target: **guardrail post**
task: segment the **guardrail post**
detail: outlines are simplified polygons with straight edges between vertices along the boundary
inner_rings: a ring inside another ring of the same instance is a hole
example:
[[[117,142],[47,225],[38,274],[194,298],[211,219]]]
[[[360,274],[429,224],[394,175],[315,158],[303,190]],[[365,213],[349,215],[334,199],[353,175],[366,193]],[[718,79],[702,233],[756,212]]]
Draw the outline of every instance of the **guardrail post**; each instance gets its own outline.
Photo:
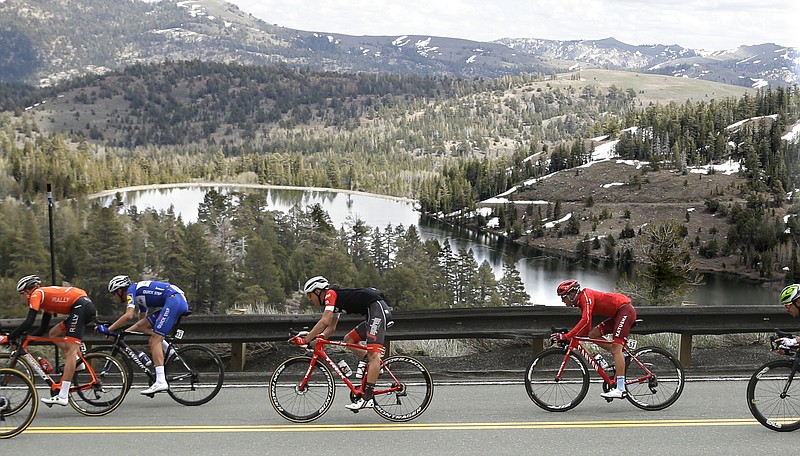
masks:
[[[532,355],[534,356],[544,350],[544,339],[538,338],[534,338],[531,343],[533,352]]]
[[[228,370],[232,372],[242,372],[244,369],[246,354],[246,343],[231,343],[231,356],[230,365]]]
[[[681,332],[680,336],[678,348],[679,352],[679,360],[685,369],[690,367],[691,363],[692,341],[692,334],[682,333]]]

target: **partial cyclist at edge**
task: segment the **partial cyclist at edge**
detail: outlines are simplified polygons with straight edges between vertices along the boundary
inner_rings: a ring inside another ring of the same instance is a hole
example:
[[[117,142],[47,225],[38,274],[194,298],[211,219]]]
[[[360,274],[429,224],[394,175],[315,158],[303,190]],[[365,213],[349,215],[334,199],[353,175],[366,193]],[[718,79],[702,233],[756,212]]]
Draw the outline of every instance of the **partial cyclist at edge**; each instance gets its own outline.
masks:
[[[380,373],[380,362],[384,349],[385,332],[392,320],[390,311],[383,293],[375,288],[342,288],[330,285],[327,279],[321,276],[309,278],[302,289],[314,306],[324,306],[323,314],[305,338],[309,346],[314,346],[316,337],[330,338],[335,331],[341,313],[366,315],[366,320],[360,323],[345,336],[344,342],[358,344],[363,341],[369,350],[351,349],[359,357],[367,357],[367,377],[363,396],[353,403],[345,405],[349,410],[359,410],[365,408],[374,408],[373,390]]]
[[[164,338],[172,332],[180,317],[188,312],[189,308],[183,291],[175,285],[165,282],[147,280],[133,283],[127,275],[116,275],[108,282],[108,291],[113,294],[118,302],[124,302],[126,306],[125,313],[109,326],[97,325],[97,332],[106,335],[112,335],[114,331],[121,327],[134,318],[135,308],[139,311],[139,320],[125,330],[131,332],[139,332],[150,335],[148,343],[156,376],[155,382],[148,388],[139,393],[143,395],[150,395],[168,390],[169,386],[165,376],[165,353],[167,344]],[[160,307],[159,311],[146,312]]]
[[[608,343],[598,343],[602,348],[611,352],[613,356],[617,386],[600,395],[607,399],[622,398],[626,396],[625,379],[625,361],[623,353],[623,345],[636,319],[636,312],[629,297],[620,293],[604,292],[582,287],[576,280],[566,280],[557,286],[557,294],[567,307],[579,307],[582,314],[580,321],[567,333],[555,333],[551,335],[552,342],[567,343],[575,336],[587,336],[591,338],[597,338],[612,334],[612,341]],[[608,318],[594,328],[591,327],[593,315]]]
[[[800,284],[791,284],[783,289],[780,294],[780,299],[786,310],[794,319],[800,315],[800,307],[798,307],[798,302],[800,299]],[[788,349],[798,347],[800,344],[800,336],[775,339],[775,344],[779,349],[784,348]]]
[[[56,342],[56,346],[64,352],[64,362],[61,385],[58,396],[44,397],[40,399],[44,404],[67,406],[68,397],[74,374],[85,327],[95,320],[96,312],[95,307],[85,291],[77,287],[43,286],[40,278],[35,275],[27,275],[19,280],[16,289],[23,296],[29,308],[27,318],[7,336],[0,336],[0,345],[15,341],[32,327],[40,309],[44,312],[38,329],[31,336],[42,336],[47,329],[54,314],[69,315],[63,321],[51,328],[48,334],[51,338],[64,338],[63,342]]]

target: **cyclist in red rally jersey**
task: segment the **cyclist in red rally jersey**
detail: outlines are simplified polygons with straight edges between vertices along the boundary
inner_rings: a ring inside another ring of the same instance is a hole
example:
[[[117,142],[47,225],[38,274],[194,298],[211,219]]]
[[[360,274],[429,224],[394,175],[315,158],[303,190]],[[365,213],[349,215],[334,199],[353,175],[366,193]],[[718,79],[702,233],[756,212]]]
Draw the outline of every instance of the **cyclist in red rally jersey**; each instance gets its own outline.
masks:
[[[367,378],[363,396],[357,401],[345,406],[351,410],[374,407],[373,390],[380,373],[380,361],[383,350],[385,332],[392,322],[391,314],[382,292],[374,288],[345,288],[331,287],[326,278],[318,275],[308,280],[304,286],[303,290],[314,305],[324,306],[323,314],[320,319],[304,338],[312,348],[318,335],[326,338],[333,335],[341,313],[354,313],[366,315],[366,320],[358,325],[345,336],[344,341],[350,343],[366,342],[368,348],[377,348],[381,351],[372,351],[353,349],[357,356],[368,356]]]
[[[58,395],[49,398],[44,396],[41,401],[46,404],[51,405],[55,404],[63,406],[68,405],[68,396],[78,357],[78,352],[84,332],[85,326],[94,321],[96,314],[95,306],[89,298],[84,290],[74,287],[46,286],[42,287],[41,279],[35,275],[28,275],[19,280],[16,290],[23,296],[30,309],[26,318],[21,325],[7,336],[0,336],[0,344],[4,344],[14,340],[31,328],[39,311],[44,311],[40,327],[33,335],[41,336],[47,329],[53,314],[69,315],[68,317],[49,331],[49,338],[64,338],[64,342],[56,343],[63,352],[65,360],[60,391]]]
[[[551,335],[551,340],[558,342],[566,342],[577,336],[587,336],[591,338],[597,338],[610,334],[614,337],[610,343],[597,345],[612,352],[615,366],[617,386],[609,391],[600,395],[606,398],[621,398],[626,396],[625,381],[625,361],[622,348],[636,318],[636,312],[631,303],[631,299],[624,294],[603,292],[587,288],[581,289],[580,284],[575,280],[566,280],[557,287],[557,294],[568,307],[577,307],[581,309],[582,315],[581,319],[575,327],[565,334],[561,333],[555,333]],[[593,315],[609,317],[594,328],[591,327]]]

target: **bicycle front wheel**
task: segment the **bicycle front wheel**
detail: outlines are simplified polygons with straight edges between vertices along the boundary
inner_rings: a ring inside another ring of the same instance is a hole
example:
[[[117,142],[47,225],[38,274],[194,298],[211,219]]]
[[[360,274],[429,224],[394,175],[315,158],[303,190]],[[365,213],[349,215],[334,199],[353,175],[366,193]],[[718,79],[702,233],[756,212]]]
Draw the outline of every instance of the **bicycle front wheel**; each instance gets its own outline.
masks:
[[[224,369],[222,361],[214,351],[207,347],[200,345],[188,345],[177,349],[177,356],[172,355],[165,365],[165,373],[169,388],[168,393],[177,402],[184,405],[193,406],[205,404],[214,398],[221,389],[224,379]]]
[[[38,407],[38,396],[34,385],[31,379],[18,370],[4,367],[0,369],[0,439],[11,438],[23,432],[32,422],[35,417]]]
[[[424,365],[416,359],[405,356],[392,356],[383,361],[383,369],[374,388],[374,409],[377,414],[388,420],[400,422],[412,420],[422,414],[430,404],[433,396],[434,387],[430,373]]]
[[[122,364],[126,371],[127,377],[127,387],[129,391],[133,383],[134,372],[132,363],[125,353],[121,349],[116,349],[111,345],[104,346],[98,346],[86,351],[86,353],[103,353],[115,357]]]
[[[633,405],[641,409],[650,411],[661,410],[670,406],[678,399],[682,392],[685,380],[683,367],[677,358],[667,351],[658,347],[644,347],[633,352],[633,357],[626,362],[626,389],[628,393],[627,398]]]
[[[69,400],[71,406],[80,413],[87,416],[102,416],[112,412],[121,405],[129,388],[127,384],[127,372],[122,363],[116,358],[104,353],[86,353],[84,357],[86,368],[75,373],[70,391]]]
[[[528,395],[535,404],[545,410],[553,412],[561,412],[569,410],[578,405],[586,396],[589,386],[589,373],[585,361],[574,353],[565,354],[564,349],[554,347],[545,350],[535,356],[527,368],[524,381]]]
[[[0,355],[0,367],[3,367],[15,369],[21,372],[29,378],[35,385],[36,381],[36,376],[33,369],[25,357],[19,357],[13,365],[11,365],[10,358],[11,354],[3,351]]]
[[[290,421],[297,422],[310,422],[322,416],[330,407],[335,396],[335,386],[331,371],[324,363],[318,362],[310,369],[311,357],[301,356],[288,359],[276,368],[272,375],[269,385],[269,392],[271,404],[278,414]]]
[[[800,428],[800,379],[790,377],[794,361],[790,359],[782,359],[769,362],[760,367],[752,376],[749,381],[746,394],[749,409],[753,416],[764,426],[772,430],[784,432],[793,431]]]

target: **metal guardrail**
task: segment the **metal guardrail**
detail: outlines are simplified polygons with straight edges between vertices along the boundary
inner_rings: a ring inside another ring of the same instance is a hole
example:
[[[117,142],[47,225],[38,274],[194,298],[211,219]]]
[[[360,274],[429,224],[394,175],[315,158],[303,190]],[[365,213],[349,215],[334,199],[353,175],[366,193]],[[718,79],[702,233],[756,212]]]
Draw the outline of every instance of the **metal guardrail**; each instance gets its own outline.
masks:
[[[535,348],[541,348],[542,339],[549,337],[552,327],[573,327],[580,317],[578,309],[551,306],[427,310],[423,311],[394,311],[394,324],[387,334],[387,340],[413,340],[465,338],[514,339],[531,339],[540,343]],[[675,333],[680,335],[679,357],[685,366],[691,366],[692,335],[772,332],[777,328],[787,331],[800,331],[800,319],[792,319],[781,306],[697,306],[675,307],[637,307],[637,317],[643,320],[632,329],[633,334]],[[244,344],[248,342],[274,342],[287,340],[290,328],[300,330],[314,326],[320,314],[264,315],[200,315],[194,314],[182,319],[180,326],[185,332],[182,341],[188,343],[231,343],[233,356],[229,370],[243,370],[245,357]],[[334,337],[342,337],[364,317],[343,316]],[[107,342],[105,338],[95,333],[88,333],[84,340],[90,344],[99,344]],[[20,324],[22,319],[0,320],[0,327],[10,329]],[[117,317],[99,317],[99,321],[113,321]]]

